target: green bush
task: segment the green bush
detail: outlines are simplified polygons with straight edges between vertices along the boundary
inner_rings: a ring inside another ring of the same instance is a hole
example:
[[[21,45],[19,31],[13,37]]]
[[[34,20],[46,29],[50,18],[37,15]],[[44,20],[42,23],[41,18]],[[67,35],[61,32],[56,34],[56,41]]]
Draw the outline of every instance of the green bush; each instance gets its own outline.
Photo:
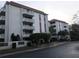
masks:
[[[40,40],[41,39],[43,39],[46,43],[48,41],[51,35],[48,33],[35,33],[30,35],[30,39],[33,41],[37,41],[36,42]]]
[[[27,45],[29,48],[31,46],[31,42],[28,42]]]
[[[12,43],[12,48],[16,48],[16,43]]]

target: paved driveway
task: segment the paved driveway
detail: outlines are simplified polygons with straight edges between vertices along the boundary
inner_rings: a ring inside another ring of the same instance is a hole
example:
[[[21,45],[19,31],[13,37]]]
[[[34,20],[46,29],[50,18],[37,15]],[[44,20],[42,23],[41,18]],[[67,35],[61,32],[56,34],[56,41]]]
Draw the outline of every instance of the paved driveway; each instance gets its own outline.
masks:
[[[8,57],[9,59],[9,57],[12,58],[70,58],[71,56],[71,58],[75,57],[76,58],[77,57],[78,59],[79,55],[79,42],[68,42],[70,43],[59,46],[56,47],[43,49],[35,51],[30,52],[26,52],[12,55],[5,56],[4,58]]]

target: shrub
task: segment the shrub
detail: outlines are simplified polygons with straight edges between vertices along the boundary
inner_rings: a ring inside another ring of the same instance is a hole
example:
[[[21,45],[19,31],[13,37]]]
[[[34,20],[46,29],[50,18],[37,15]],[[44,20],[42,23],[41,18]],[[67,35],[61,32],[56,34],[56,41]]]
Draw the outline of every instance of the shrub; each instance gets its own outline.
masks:
[[[28,47],[32,46],[30,41],[29,43],[28,41],[27,45]]]
[[[20,37],[18,33],[16,37],[13,32],[11,35],[11,40],[14,41],[19,41],[20,39]]]
[[[12,48],[16,48],[16,43],[12,43]]]
[[[46,42],[48,42],[49,39],[51,35],[48,33],[33,33],[35,34],[31,34],[30,37],[31,41],[36,41],[37,42],[41,39],[42,39]]]

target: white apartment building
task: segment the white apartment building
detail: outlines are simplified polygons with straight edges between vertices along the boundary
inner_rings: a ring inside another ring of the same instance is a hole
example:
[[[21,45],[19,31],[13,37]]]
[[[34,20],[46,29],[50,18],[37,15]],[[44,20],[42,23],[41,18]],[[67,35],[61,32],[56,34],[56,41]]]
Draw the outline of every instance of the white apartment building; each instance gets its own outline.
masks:
[[[66,22],[55,19],[53,19],[49,21],[49,27],[52,26],[55,31],[56,35],[57,34],[61,31],[66,30],[69,32],[69,26],[67,22],[66,24]]]
[[[13,1],[9,2],[6,2],[4,6],[4,8],[3,6],[0,10],[0,41],[5,42],[10,42],[11,40],[11,36],[13,32],[16,36],[18,34],[20,36],[21,40],[26,39],[30,36],[31,33],[48,33],[49,32],[48,29],[48,15],[47,14],[43,12],[30,7],[22,5],[18,3],[12,2]]]
[[[66,24],[66,22],[54,19],[53,18],[50,22],[49,20],[49,26],[53,26],[53,27],[56,31],[57,34],[60,30],[61,31],[65,30],[69,31],[69,26],[67,22]]]

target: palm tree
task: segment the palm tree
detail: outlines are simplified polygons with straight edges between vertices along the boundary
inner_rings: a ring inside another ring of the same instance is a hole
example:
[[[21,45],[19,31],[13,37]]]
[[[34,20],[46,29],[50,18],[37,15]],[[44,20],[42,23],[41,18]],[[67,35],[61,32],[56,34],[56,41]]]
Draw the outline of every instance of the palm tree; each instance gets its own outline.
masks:
[[[71,39],[74,40],[79,40],[79,24],[72,24],[71,29],[72,27],[72,31],[70,31]]]

